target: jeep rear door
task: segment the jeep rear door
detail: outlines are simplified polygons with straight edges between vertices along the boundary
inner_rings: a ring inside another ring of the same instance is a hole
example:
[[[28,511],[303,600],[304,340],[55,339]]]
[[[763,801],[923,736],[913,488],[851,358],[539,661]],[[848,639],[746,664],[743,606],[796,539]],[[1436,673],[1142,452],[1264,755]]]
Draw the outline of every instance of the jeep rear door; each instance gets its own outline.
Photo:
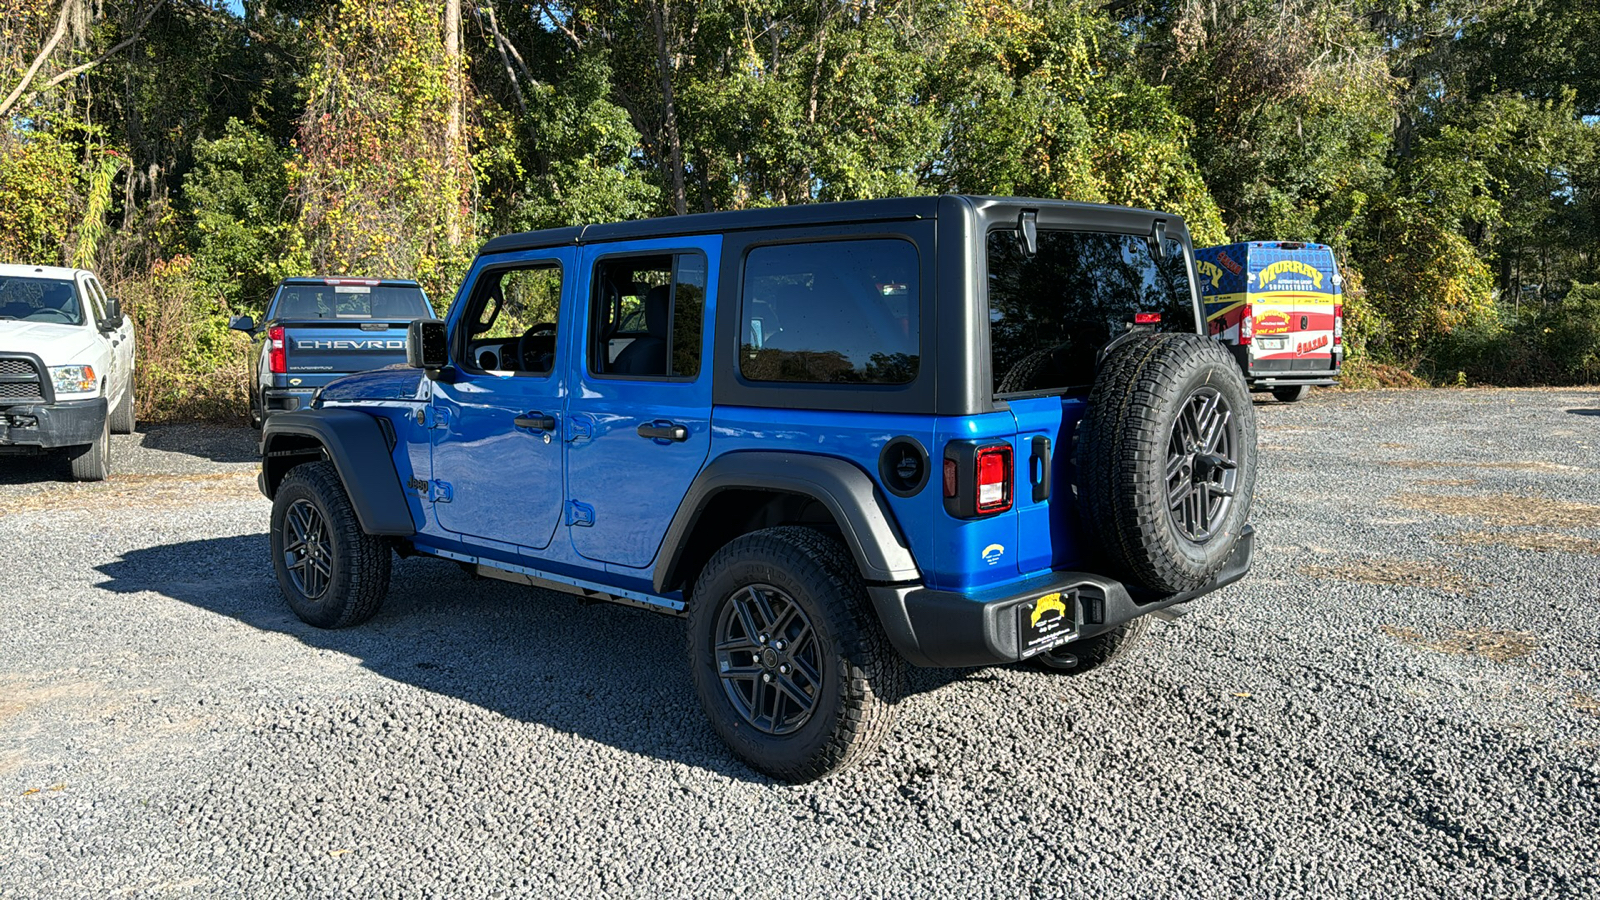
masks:
[[[567,401],[567,520],[573,548],[586,559],[639,570],[652,564],[676,508],[706,460],[710,446],[711,376],[709,357],[711,309],[721,237],[711,236],[596,245],[583,249],[583,270],[589,282],[581,304],[585,318],[574,325],[574,348],[567,365],[572,390]]]

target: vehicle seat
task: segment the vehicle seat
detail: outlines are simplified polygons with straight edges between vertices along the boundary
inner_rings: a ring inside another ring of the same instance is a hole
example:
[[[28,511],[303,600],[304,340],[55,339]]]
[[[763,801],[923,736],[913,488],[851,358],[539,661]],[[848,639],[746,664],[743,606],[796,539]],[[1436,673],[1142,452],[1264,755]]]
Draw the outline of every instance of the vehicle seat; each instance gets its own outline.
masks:
[[[613,374],[651,376],[667,375],[667,343],[670,327],[670,309],[671,289],[669,285],[659,285],[651,288],[644,298],[644,310],[648,334],[635,339],[624,348],[612,365],[611,370]]]

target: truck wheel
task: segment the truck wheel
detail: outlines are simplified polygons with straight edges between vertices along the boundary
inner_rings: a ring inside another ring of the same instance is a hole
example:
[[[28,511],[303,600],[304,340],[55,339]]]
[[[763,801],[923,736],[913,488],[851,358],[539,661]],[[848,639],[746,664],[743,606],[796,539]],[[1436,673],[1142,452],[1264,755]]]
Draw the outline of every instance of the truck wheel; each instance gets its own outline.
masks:
[[[1292,386],[1282,386],[1273,388],[1272,392],[1275,398],[1282,402],[1297,402],[1307,397],[1312,389],[1309,385],[1296,385]]]
[[[1250,395],[1233,359],[1219,342],[1193,334],[1154,333],[1126,341],[1107,356],[1091,389],[1077,447],[1078,492],[1085,530],[1115,573],[1156,592],[1168,594],[1201,588],[1224,567],[1247,521],[1256,473],[1256,429]]]
[[[781,780],[801,782],[817,779],[847,766],[876,749],[892,726],[893,703],[900,693],[904,667],[875,618],[851,556],[837,540],[811,528],[786,526],[759,531],[736,539],[717,552],[696,581],[689,606],[688,639],[691,667],[699,699],[714,730],[749,766]]]
[[[391,562],[390,551],[383,539],[363,532],[335,466],[326,461],[297,465],[284,478],[274,499],[270,523],[270,546],[278,583],[295,614],[306,623],[323,628],[340,628],[364,623],[376,613],[388,589]]]
[[[1125,658],[1144,640],[1149,628],[1149,616],[1141,616],[1095,637],[1069,643],[1030,658],[1037,668],[1057,674],[1078,675]]]
[[[68,454],[72,479],[79,481],[102,481],[109,477],[111,468],[110,415],[103,421],[101,435],[90,444],[76,446],[69,449]]]
[[[134,433],[136,428],[135,413],[135,402],[131,386],[125,393],[123,399],[112,411],[110,415],[111,422],[110,427],[112,433],[125,435]]]

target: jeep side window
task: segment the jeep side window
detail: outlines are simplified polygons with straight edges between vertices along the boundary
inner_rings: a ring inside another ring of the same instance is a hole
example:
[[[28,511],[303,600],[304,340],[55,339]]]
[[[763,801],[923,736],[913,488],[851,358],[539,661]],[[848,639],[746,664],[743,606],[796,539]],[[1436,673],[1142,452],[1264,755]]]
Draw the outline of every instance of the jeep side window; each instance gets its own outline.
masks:
[[[1015,230],[1001,229],[989,233],[987,247],[990,350],[995,395],[1035,392],[1086,393],[1094,379],[1100,349],[1135,326],[1165,331],[1195,333],[1195,318],[1186,258],[1180,241],[1168,239],[1166,257],[1157,259],[1144,235],[1040,229],[1037,254],[1030,259],[1021,252]]]
[[[625,377],[694,378],[699,372],[707,274],[706,256],[698,252],[607,258],[597,262],[592,286],[589,370],[593,375]]]
[[[548,375],[554,368],[557,345],[557,325],[561,294],[562,274],[560,265],[551,261],[486,271],[476,281],[465,320],[470,323],[465,358],[474,370],[523,375]]]
[[[747,254],[742,292],[740,372],[749,380],[800,383],[907,384],[916,378],[920,356],[918,255],[914,244],[897,238],[776,245],[755,248]]]

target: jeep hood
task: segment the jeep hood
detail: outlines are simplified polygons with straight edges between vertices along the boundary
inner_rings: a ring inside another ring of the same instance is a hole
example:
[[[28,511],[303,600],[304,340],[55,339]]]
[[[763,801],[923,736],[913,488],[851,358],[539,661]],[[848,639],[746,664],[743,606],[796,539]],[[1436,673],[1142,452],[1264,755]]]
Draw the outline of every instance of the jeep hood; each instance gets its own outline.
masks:
[[[92,363],[95,352],[95,332],[82,326],[15,320],[0,320],[0,352],[26,352],[40,356],[47,367],[80,363]]]

